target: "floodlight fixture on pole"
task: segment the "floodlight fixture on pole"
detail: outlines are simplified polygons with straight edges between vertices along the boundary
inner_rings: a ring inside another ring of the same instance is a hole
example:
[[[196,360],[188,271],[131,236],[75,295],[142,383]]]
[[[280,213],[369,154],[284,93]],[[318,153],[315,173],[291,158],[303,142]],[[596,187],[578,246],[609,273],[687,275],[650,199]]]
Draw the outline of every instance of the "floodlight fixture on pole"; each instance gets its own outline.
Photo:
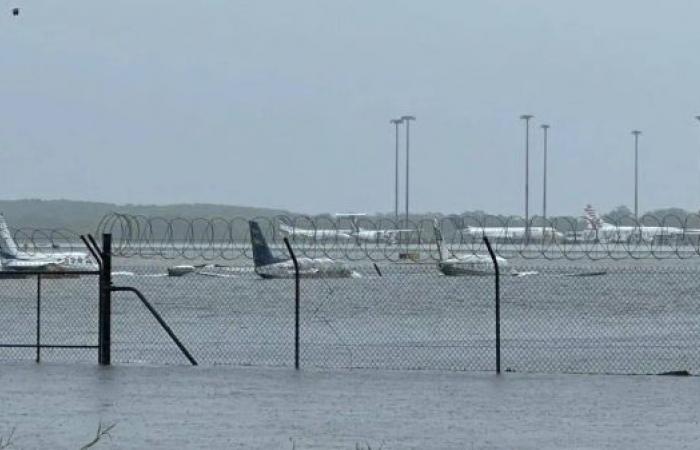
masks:
[[[635,176],[634,185],[635,192],[634,197],[634,207],[635,221],[638,221],[638,168],[638,148],[639,136],[643,133],[639,130],[634,130],[630,133],[634,135],[635,147],[634,178]]]
[[[389,122],[395,125],[395,206],[394,210],[395,214],[395,225],[399,224],[398,223],[399,209],[399,127],[403,122],[403,120],[399,118],[400,119],[393,119]]]
[[[525,206],[525,238],[526,244],[529,240],[529,171],[529,121],[535,116],[531,114],[524,114],[520,116],[520,119],[525,121]]]
[[[406,125],[406,167],[405,184],[406,182],[405,191],[405,225],[408,226],[409,220],[409,192],[410,188],[409,179],[409,173],[410,137],[410,121],[414,121],[417,119],[413,116],[409,115],[405,115],[400,118]]]

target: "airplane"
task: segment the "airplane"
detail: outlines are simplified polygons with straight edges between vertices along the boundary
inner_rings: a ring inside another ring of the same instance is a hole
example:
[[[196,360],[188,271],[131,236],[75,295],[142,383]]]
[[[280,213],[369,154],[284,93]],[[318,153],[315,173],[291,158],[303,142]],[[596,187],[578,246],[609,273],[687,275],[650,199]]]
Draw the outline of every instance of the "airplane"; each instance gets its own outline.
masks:
[[[385,243],[391,245],[396,244],[400,235],[403,233],[411,233],[417,231],[413,229],[382,229],[376,230],[364,229],[358,225],[357,218],[359,217],[363,217],[367,214],[359,213],[338,213],[337,217],[351,217],[352,230],[350,234],[356,241],[358,245],[362,242],[373,243]]]
[[[533,225],[529,227],[529,233],[527,227],[477,227],[469,226],[461,230],[461,234],[476,238],[487,237],[492,240],[525,240],[527,234],[530,240],[541,241],[561,241],[565,239],[565,235],[552,227],[540,226]]]
[[[442,236],[437,219],[435,219],[433,225],[436,243],[439,255],[438,269],[445,275],[452,276],[477,275],[491,275],[495,273],[493,262],[489,255],[481,254],[470,254],[462,255],[454,254],[450,255],[450,253],[444,244]],[[499,256],[495,256],[499,267],[504,269],[508,267],[508,263],[506,259]]]
[[[329,241],[333,240],[340,241],[348,241],[352,239],[351,234],[353,230],[331,229],[311,229],[299,228],[290,224],[287,218],[279,218],[279,229],[286,237],[307,239],[314,241]]]
[[[89,271],[97,270],[98,266],[88,254],[83,252],[57,252],[45,253],[20,251],[10,231],[3,214],[0,212],[0,256],[1,270],[8,271]]]
[[[662,226],[643,226],[639,225],[627,226],[620,226],[607,223],[602,220],[598,215],[595,209],[589,204],[584,209],[584,218],[586,221],[586,229],[582,234],[583,240],[594,240],[600,242],[611,242],[615,243],[636,242],[650,242],[681,236],[687,233],[696,235],[700,230],[684,230],[678,227]]]
[[[264,237],[259,225],[256,221],[249,221],[255,273],[264,279],[295,278],[294,264],[291,258],[280,258],[274,257]],[[349,268],[341,262],[335,261],[329,258],[315,258],[301,257],[297,259],[299,267],[300,277],[307,278],[348,278],[357,276],[357,273]]]

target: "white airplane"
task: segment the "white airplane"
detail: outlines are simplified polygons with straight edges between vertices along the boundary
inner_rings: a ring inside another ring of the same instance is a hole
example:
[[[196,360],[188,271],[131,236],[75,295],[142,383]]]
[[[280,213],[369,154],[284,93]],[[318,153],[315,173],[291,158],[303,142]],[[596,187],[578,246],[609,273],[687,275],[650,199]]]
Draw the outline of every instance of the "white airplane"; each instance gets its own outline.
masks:
[[[493,240],[525,240],[528,233],[529,239],[537,241],[559,241],[564,239],[564,234],[552,227],[540,226],[532,225],[529,229],[529,234],[526,227],[467,227],[461,230],[461,234],[476,238],[488,237]]]
[[[293,238],[300,238],[315,241],[348,241],[352,239],[351,234],[353,230],[323,229],[311,229],[299,228],[288,223],[286,219],[280,218],[279,229],[286,237]]]
[[[444,274],[449,276],[472,275],[490,275],[495,273],[493,262],[489,255],[479,254],[468,254],[464,255],[450,254],[443,242],[442,235],[436,218],[433,225],[437,248],[439,255],[438,269]],[[507,260],[501,257],[495,256],[500,269],[505,269],[509,266]]]
[[[257,222],[249,221],[255,273],[264,279],[295,278],[295,271],[292,259],[274,257]],[[341,263],[328,258],[318,258],[298,257],[297,261],[299,265],[300,277],[309,278],[347,278],[357,276],[357,273]]]
[[[385,243],[391,245],[393,245],[397,243],[399,236],[404,233],[411,233],[417,231],[412,229],[382,229],[376,230],[364,229],[358,225],[357,218],[367,216],[363,213],[343,213],[341,214],[336,214],[337,217],[347,217],[351,218],[352,230],[350,234],[355,239],[358,244],[361,242],[374,243]]]
[[[39,253],[20,251],[13,238],[3,215],[0,212],[0,252],[1,270],[10,271],[90,271],[97,270],[98,266],[87,253],[79,252],[63,252]]]
[[[684,231],[682,228],[666,226],[661,227],[655,226],[618,226],[604,222],[598,215],[594,208],[589,204],[584,209],[584,218],[586,221],[586,229],[582,234],[583,240],[595,240],[599,242],[623,243],[632,242],[653,242],[654,240],[665,239],[672,237],[682,236],[686,233],[696,235],[699,230],[688,230]]]

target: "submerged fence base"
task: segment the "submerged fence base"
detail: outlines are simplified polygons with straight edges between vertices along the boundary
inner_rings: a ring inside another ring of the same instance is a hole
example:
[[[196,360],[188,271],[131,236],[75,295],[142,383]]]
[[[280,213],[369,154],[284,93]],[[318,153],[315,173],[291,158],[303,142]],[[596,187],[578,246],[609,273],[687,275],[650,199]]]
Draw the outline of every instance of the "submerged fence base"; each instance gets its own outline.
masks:
[[[200,365],[251,365],[301,367],[460,370],[465,371],[497,371],[498,363],[494,277],[451,277],[440,275],[434,267],[382,267],[382,277],[369,265],[358,279],[300,279],[298,329],[296,325],[295,280],[261,280],[253,274],[230,273],[224,268],[210,268],[204,273],[178,277],[164,277],[164,269],[130,269],[135,275],[115,275],[115,283],[132,285],[148,297],[174,333]],[[518,276],[505,274],[500,277],[500,369],[505,372],[635,373],[646,374],[685,370],[697,374],[700,370],[700,274],[700,270],[644,268],[579,269],[518,267]],[[120,297],[114,304],[113,319],[112,358],[114,363],[187,364],[188,360],[137,298]]]
[[[109,363],[236,365],[343,368],[420,369],[438,370],[657,374],[671,372],[700,373],[700,268],[657,266],[536,267],[512,265],[515,274],[501,272],[499,276],[443,276],[433,265],[387,264],[377,269],[370,263],[355,265],[361,277],[334,279],[261,280],[252,272],[207,266],[183,277],[167,277],[165,267],[136,267],[110,272],[109,291],[125,291],[111,282],[142,294],[139,298],[120,295],[110,298],[110,309],[101,309],[100,283],[106,283],[94,272],[77,277],[48,279],[44,274],[27,274],[27,279],[0,278],[0,315],[5,325],[0,328],[0,359],[80,361],[94,362],[97,348],[109,341]],[[102,322],[100,312],[109,311],[109,338],[99,331]]]
[[[29,359],[37,362],[46,361],[61,361],[66,358],[79,360],[94,361],[94,356],[98,346],[94,338],[97,328],[96,314],[97,272],[86,271],[74,272],[55,272],[32,271],[14,272],[0,271],[0,315],[2,322],[0,329],[0,359]]]

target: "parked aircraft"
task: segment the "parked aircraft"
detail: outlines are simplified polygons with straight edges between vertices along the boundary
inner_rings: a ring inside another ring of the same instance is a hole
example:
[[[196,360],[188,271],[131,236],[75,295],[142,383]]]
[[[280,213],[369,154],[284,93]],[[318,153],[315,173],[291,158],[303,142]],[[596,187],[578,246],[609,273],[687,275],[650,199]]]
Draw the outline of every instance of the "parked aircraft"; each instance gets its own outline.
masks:
[[[0,212],[0,253],[1,269],[7,271],[88,271],[97,270],[97,265],[87,253],[79,252],[52,252],[48,253],[20,251],[12,236],[4,217]]]
[[[412,229],[377,229],[379,230],[364,229],[358,225],[357,218],[365,216],[365,214],[359,213],[345,213],[341,214],[336,214],[337,217],[347,217],[351,218],[352,230],[350,234],[356,241],[359,244],[363,242],[370,243],[384,243],[392,245],[396,244],[398,242],[398,238],[403,234],[408,234],[416,231]]]
[[[264,237],[259,225],[256,221],[249,221],[255,271],[263,279],[280,278],[294,278],[295,270],[292,258],[280,258],[274,257]],[[300,276],[306,278],[346,278],[356,276],[355,272],[342,263],[328,258],[318,258],[298,257],[297,261],[299,265]]]
[[[280,218],[279,229],[286,237],[293,238],[300,238],[316,242],[319,241],[348,241],[352,239],[352,230],[332,229],[317,229],[299,228],[289,223],[286,219]]]
[[[529,230],[525,227],[467,227],[461,230],[462,234],[475,238],[487,237],[492,240],[500,240],[523,241],[527,239],[537,241],[559,241],[564,240],[564,234],[551,227],[533,225],[529,227]]]
[[[655,240],[665,240],[672,238],[681,236],[685,233],[696,235],[699,230],[684,230],[678,227],[664,226],[642,226],[638,225],[628,226],[620,226],[607,223],[602,220],[598,215],[595,209],[589,204],[584,209],[584,218],[586,221],[586,229],[582,234],[583,240],[595,240],[599,242],[628,243],[626,242],[651,242]]]
[[[438,269],[444,274],[449,276],[470,275],[490,275],[495,273],[493,262],[489,255],[481,254],[468,254],[464,255],[450,254],[447,248],[444,244],[441,232],[436,218],[433,225],[436,243],[439,255]],[[508,267],[508,263],[506,259],[496,256],[499,268],[504,269]]]

